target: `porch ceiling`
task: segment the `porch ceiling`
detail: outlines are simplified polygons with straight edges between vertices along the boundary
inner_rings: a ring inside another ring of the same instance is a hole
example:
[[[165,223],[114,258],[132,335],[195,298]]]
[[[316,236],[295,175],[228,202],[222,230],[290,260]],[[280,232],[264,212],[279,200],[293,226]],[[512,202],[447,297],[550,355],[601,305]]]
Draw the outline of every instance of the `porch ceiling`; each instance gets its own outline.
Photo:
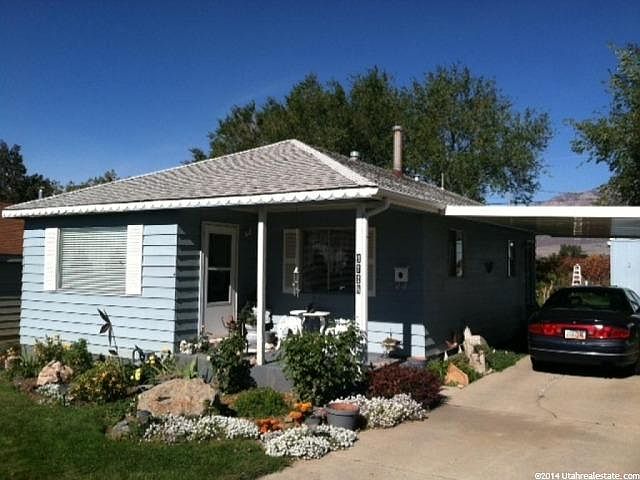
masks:
[[[445,208],[445,215],[451,217],[459,217],[528,231],[541,235],[547,235],[559,237],[579,237],[606,238],[625,237],[629,238],[640,237],[640,207],[619,206],[455,206],[450,205]]]

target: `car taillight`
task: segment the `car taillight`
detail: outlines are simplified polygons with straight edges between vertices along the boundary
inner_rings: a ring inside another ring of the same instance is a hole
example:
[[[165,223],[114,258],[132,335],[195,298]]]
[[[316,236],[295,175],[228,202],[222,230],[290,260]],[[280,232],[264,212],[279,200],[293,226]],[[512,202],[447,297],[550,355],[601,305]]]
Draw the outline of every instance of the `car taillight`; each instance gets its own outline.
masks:
[[[569,324],[561,323],[534,323],[529,325],[529,333],[536,335],[549,336],[564,337],[564,330],[585,330],[587,333],[587,338],[600,339],[626,339],[630,338],[630,330],[625,327],[618,327],[598,324],[594,325]]]
[[[617,327],[598,325],[593,325],[588,331],[588,336],[592,338],[601,339],[626,339],[630,337],[630,329],[623,327]]]

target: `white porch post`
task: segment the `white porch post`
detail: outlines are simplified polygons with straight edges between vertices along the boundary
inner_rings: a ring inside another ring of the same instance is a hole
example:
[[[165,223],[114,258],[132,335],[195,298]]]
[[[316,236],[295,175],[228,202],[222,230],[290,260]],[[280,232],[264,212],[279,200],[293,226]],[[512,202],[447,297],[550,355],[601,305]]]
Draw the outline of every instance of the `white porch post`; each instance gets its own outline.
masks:
[[[355,249],[356,253],[355,270],[355,319],[357,324],[362,331],[366,335],[368,327],[368,218],[365,210],[363,206],[357,208],[355,226]]]
[[[266,274],[266,257],[267,235],[266,226],[267,228],[267,213],[265,207],[260,207],[258,213],[257,244],[257,303],[256,307],[257,311],[257,343],[256,347],[257,355],[256,361],[257,365],[263,365],[265,352],[264,342],[265,332],[265,320]]]

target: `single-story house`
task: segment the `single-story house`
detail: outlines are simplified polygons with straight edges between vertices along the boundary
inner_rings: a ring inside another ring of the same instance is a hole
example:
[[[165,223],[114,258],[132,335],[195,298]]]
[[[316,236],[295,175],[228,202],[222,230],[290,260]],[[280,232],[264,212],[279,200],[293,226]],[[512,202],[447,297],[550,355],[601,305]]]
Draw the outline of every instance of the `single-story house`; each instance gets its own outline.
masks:
[[[263,361],[265,311],[272,312],[274,323],[298,308],[328,311],[333,318],[353,318],[367,334],[369,352],[382,352],[381,341],[389,335],[401,341],[405,354],[421,357],[440,350],[467,325],[496,344],[510,339],[517,331],[534,301],[535,233],[553,233],[553,229],[538,229],[535,224],[519,225],[502,212],[490,218],[476,202],[402,174],[401,132],[395,131],[394,169],[383,169],[360,161],[355,153],[349,158],[290,140],[187,165],[83,189],[9,207],[3,215],[26,219],[20,337],[23,345],[56,333],[69,341],[85,337],[94,353],[107,351],[107,337],[99,335],[97,308],[105,309],[112,319],[120,350],[125,356],[136,345],[146,350],[176,349],[179,342],[204,332],[214,336],[226,334],[222,321],[234,317],[246,302],[256,302],[258,315],[258,364]]]
[[[18,340],[20,304],[22,257],[22,248],[24,221],[18,219],[0,218],[0,348],[6,345],[15,344]],[[9,203],[0,203],[0,211],[7,207]]]

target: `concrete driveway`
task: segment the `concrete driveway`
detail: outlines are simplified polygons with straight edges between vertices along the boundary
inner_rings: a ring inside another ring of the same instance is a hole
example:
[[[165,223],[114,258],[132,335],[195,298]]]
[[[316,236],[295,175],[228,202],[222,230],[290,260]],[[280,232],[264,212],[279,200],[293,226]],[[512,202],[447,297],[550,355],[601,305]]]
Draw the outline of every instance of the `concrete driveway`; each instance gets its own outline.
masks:
[[[283,472],[266,477],[270,479],[504,479],[535,479],[535,472],[567,472],[640,473],[640,375],[628,378],[611,378],[570,374],[566,372],[533,372],[528,357],[504,372],[490,375],[462,390],[448,389],[449,403],[435,410],[426,421],[401,425],[393,429],[362,432],[356,445],[347,451],[335,452],[318,461],[299,461]]]

